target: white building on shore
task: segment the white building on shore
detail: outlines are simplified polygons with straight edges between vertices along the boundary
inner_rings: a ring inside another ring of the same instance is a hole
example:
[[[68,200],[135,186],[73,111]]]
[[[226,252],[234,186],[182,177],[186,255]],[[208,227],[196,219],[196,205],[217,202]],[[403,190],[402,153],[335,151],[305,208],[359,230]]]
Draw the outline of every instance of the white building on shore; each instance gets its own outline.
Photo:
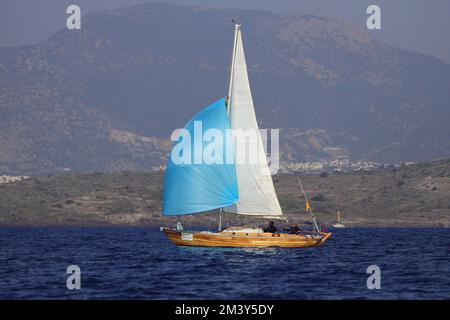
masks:
[[[30,178],[29,176],[16,176],[0,175],[0,184],[4,184],[14,182],[26,180]]]

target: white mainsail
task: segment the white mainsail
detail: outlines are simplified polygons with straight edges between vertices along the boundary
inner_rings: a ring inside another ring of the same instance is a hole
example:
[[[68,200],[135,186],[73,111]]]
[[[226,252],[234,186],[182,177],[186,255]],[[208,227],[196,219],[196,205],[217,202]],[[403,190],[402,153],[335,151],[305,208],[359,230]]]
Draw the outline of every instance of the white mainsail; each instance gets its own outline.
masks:
[[[279,216],[283,214],[277,197],[268,165],[265,152],[257,123],[248,76],[240,27],[240,25],[236,23],[234,49],[231,70],[228,106],[229,115],[231,123],[231,128],[234,133],[249,133],[249,135],[239,135],[235,136],[234,141],[236,165],[236,172],[238,185],[239,197],[238,202],[234,205],[224,208],[224,211],[234,213],[246,215],[273,216]],[[255,150],[257,154],[248,155],[251,150]],[[250,157],[257,158],[257,161],[250,161]],[[244,162],[238,160],[245,158]]]

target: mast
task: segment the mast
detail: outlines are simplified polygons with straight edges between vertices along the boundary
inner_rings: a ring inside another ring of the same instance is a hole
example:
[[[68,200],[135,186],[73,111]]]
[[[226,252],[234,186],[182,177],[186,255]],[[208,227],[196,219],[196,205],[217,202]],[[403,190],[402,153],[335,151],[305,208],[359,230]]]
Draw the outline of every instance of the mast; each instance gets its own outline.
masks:
[[[238,33],[240,30],[241,25],[237,23],[235,25],[235,29],[233,45],[232,57],[230,71],[230,75],[228,93],[226,101],[226,104],[228,115],[230,111],[230,103],[232,91],[233,78],[234,72],[235,57],[236,53],[237,43]]]
[[[237,36],[240,29],[241,25],[236,23],[235,25],[235,29],[233,45],[232,57],[230,69],[230,76],[229,83],[228,94],[226,98],[226,104],[227,112],[229,115],[230,111],[230,103],[232,88],[233,77],[234,71],[234,65],[236,52],[236,48]],[[218,231],[222,231],[222,222],[223,208],[220,208],[219,219]]]

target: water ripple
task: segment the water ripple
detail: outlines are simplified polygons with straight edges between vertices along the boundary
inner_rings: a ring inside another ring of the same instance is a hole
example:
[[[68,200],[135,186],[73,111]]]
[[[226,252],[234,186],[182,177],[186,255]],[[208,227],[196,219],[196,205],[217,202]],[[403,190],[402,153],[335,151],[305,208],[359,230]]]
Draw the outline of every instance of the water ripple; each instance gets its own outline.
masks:
[[[169,242],[159,230],[143,228],[0,228],[0,298],[19,299],[254,299],[450,299],[450,234],[444,229],[351,229],[337,230],[324,247],[311,249],[247,248],[196,248],[178,247]],[[79,265],[82,272],[82,290],[67,290],[66,285],[66,267],[71,264]],[[382,273],[381,290],[368,290],[366,286],[367,277],[366,268],[373,264],[380,266]]]

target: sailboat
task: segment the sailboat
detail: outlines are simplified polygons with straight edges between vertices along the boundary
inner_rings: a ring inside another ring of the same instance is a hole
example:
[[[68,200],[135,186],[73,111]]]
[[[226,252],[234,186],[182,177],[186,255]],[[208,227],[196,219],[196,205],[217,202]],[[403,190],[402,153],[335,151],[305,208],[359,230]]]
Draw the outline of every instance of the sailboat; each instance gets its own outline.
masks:
[[[217,231],[186,231],[179,221],[175,228],[160,227],[167,237],[177,245],[188,246],[223,247],[307,247],[320,246],[330,237],[332,233],[321,232],[313,215],[314,231],[292,234],[273,232],[265,232],[262,227],[230,227],[222,229],[221,223],[223,212],[274,220],[284,218],[276,193],[270,172],[256,118],[246,65],[240,24],[235,24],[235,29],[228,95],[205,108],[192,118],[181,131],[184,135],[174,143],[167,165],[164,177],[163,194],[163,216],[177,216],[216,212],[219,216],[219,227]],[[247,143],[252,143],[260,160],[256,162],[236,160],[247,150]],[[217,136],[229,138],[231,134],[240,131],[253,131],[258,133],[251,138],[241,135],[233,136],[233,139],[222,139]],[[197,157],[208,153],[213,148],[215,161],[202,161]],[[205,134],[209,130],[215,131],[215,139],[204,139],[198,132],[199,127]],[[183,162],[179,160],[180,155],[186,156]],[[225,153],[219,150],[228,146]]]
[[[345,226],[341,221],[341,212],[339,211],[337,211],[337,222],[333,224],[333,227],[336,228],[345,228]]]

